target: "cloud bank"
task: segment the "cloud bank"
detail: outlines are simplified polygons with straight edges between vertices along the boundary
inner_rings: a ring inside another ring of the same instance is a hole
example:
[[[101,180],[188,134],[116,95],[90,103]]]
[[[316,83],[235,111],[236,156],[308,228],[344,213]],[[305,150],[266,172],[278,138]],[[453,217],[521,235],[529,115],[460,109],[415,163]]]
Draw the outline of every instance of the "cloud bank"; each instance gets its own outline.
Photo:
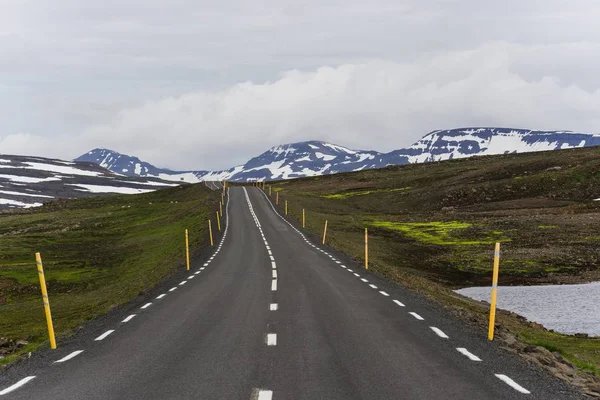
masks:
[[[600,32],[597,28],[600,7],[586,0],[507,1],[503,3],[430,1],[360,0],[305,2],[301,8],[292,0],[268,1],[250,6],[238,0],[219,2],[175,0],[167,4],[158,0],[104,1],[101,6],[72,0],[7,0],[0,15],[0,105],[3,115],[0,136],[0,152],[72,158],[94,147],[105,147],[138,156],[160,166],[178,169],[220,169],[241,163],[274,145],[310,139],[325,140],[351,147],[384,151],[407,146],[431,130],[483,125],[539,129],[561,129],[600,132]]]

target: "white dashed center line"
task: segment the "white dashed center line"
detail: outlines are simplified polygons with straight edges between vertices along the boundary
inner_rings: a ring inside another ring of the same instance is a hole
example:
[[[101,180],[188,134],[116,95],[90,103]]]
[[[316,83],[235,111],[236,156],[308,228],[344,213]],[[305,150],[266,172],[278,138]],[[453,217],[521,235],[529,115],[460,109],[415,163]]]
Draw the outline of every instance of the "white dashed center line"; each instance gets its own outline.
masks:
[[[158,296],[157,295],[156,299],[161,299],[166,296],[166,294],[162,294]]]
[[[370,287],[374,289],[378,289],[378,287],[377,286],[373,284],[369,284]]]
[[[276,346],[277,344],[277,336],[278,335],[270,333],[272,334],[268,334],[266,340],[268,346]]]
[[[270,311],[274,311],[278,310],[278,304],[276,303],[271,303],[270,306]]]
[[[147,303],[140,308],[143,309],[144,309],[148,307],[153,303],[150,302],[148,303]]]
[[[380,291],[378,292],[384,296],[388,297],[390,295],[386,292],[384,291]]]
[[[277,270],[273,269],[275,270],[272,270],[272,278],[277,279]]]
[[[272,280],[271,290],[273,291],[277,291],[277,280]]]
[[[172,287],[174,288],[169,289],[169,292],[171,292],[177,289],[177,287]]]
[[[259,390],[258,392],[258,396],[255,398],[258,400],[272,400],[273,392],[269,390]]]

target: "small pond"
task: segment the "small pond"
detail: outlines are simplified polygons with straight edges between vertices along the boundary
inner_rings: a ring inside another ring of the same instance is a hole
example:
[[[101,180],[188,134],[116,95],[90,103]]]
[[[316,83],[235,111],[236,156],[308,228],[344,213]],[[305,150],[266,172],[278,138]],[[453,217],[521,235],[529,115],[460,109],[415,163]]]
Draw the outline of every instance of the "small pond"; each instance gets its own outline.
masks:
[[[530,320],[541,324],[548,329],[567,334],[586,333],[592,336],[600,336],[600,282],[570,285],[522,286],[515,286],[499,287],[497,300],[498,308],[514,312]],[[483,300],[490,303],[491,287],[472,287],[458,290],[456,292],[476,300]]]

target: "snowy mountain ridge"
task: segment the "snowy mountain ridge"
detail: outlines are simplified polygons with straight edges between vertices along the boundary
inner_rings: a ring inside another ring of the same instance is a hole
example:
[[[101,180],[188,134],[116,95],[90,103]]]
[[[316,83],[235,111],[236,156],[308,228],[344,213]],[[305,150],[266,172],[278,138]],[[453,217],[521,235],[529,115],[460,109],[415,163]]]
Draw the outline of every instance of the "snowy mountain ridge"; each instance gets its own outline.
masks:
[[[385,153],[367,150],[355,150],[334,144],[320,141],[307,141],[276,146],[249,160],[246,164],[220,171],[174,171],[158,168],[137,158],[106,149],[95,149],[74,160],[94,162],[118,174],[140,177],[148,177],[180,182],[218,181],[225,180],[239,182],[273,180],[277,180],[378,168],[386,166],[438,161],[475,156],[553,150],[600,145],[600,135],[588,133],[579,133],[567,131],[542,131],[522,129],[486,127],[472,127],[447,130],[438,130],[431,132],[409,147]]]
[[[143,193],[177,185],[166,181],[119,175],[93,163],[75,162],[38,157],[7,155],[0,155],[0,210],[14,208],[27,208],[40,206],[44,203],[61,198],[70,198],[91,197],[109,193],[132,194]]]

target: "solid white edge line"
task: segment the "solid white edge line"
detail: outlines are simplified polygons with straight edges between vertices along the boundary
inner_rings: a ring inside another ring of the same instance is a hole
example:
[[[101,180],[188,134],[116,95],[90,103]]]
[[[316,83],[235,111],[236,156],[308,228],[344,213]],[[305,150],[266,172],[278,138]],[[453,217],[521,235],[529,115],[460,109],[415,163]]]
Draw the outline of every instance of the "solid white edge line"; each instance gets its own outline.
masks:
[[[420,315],[415,312],[409,312],[410,316],[411,315],[418,320],[424,320],[424,318],[420,316]]]
[[[530,394],[531,392],[520,385],[506,375],[502,374],[495,374],[495,376],[513,388],[521,393],[526,394]]]
[[[137,315],[135,314],[131,314],[133,315],[130,315],[120,322],[125,323],[129,321]]]
[[[273,291],[277,291],[277,280],[272,280],[271,290]]]
[[[267,334],[266,342],[268,346],[276,346],[277,344],[277,334],[271,333],[269,334]]]
[[[278,310],[278,304],[276,303],[271,303],[270,306],[270,311],[274,311]]]
[[[61,363],[69,360],[75,357],[83,352],[83,350],[77,350],[62,358],[54,362],[57,363]]]
[[[148,303],[147,303],[141,307],[139,308],[144,309],[148,307],[153,303],[150,302]]]
[[[15,390],[24,385],[28,382],[35,378],[37,376],[27,376],[14,384],[0,391],[0,396],[3,395],[7,394]]]
[[[113,330],[108,330],[99,336],[94,339],[96,341],[100,341],[107,337],[108,336],[115,331]]]
[[[449,339],[449,338],[443,331],[436,327],[431,326],[430,329],[434,332],[440,337],[445,339]]]
[[[470,352],[465,348],[456,348],[456,350],[467,357],[472,361],[476,361],[478,362],[482,361],[479,357]]]

